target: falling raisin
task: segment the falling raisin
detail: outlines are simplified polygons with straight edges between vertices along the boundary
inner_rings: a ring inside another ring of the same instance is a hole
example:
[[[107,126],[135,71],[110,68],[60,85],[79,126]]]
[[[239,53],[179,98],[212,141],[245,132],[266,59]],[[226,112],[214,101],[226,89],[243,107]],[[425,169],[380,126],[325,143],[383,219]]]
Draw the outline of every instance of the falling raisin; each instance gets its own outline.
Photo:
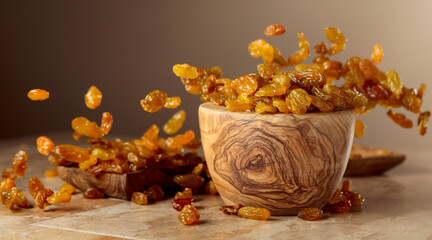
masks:
[[[277,35],[281,35],[285,32],[285,28],[279,24],[273,24],[268,26],[267,26],[264,31],[264,34],[269,37],[275,36]]]
[[[359,119],[357,119],[355,123],[354,137],[355,136],[357,138],[362,138],[365,133],[365,126],[361,120]]]
[[[404,115],[405,114],[396,113],[391,110],[390,109],[387,113],[391,120],[399,125],[404,128],[412,128],[413,126],[413,122]]]
[[[107,135],[110,131],[112,127],[113,123],[113,119],[112,115],[108,112],[104,112],[102,115],[101,126],[101,128],[104,134]]]
[[[16,153],[13,159],[12,168],[15,175],[17,178],[23,177],[27,169],[27,153],[24,151],[21,150],[17,153]]]
[[[158,90],[154,90],[147,95],[145,99],[141,100],[141,105],[145,112],[146,111],[152,113],[160,111],[164,106],[166,102],[167,97],[167,93]]]
[[[181,110],[173,115],[165,124],[163,127],[163,131],[168,134],[171,135],[176,133],[182,127],[184,122],[186,118],[186,114],[185,111]]]
[[[373,50],[371,56],[371,60],[375,63],[381,63],[382,59],[384,55],[383,50],[381,46],[377,44],[378,45],[374,45]]]
[[[45,136],[41,136],[36,139],[37,144],[37,148],[38,152],[42,154],[43,155],[47,156],[53,151],[55,146],[52,140],[49,138]]]
[[[91,86],[85,95],[85,102],[86,106],[90,109],[94,109],[98,107],[101,103],[102,98],[102,94],[99,89],[95,86]]]
[[[420,135],[424,136],[426,133],[427,129],[427,125],[429,121],[430,113],[430,111],[426,111],[419,114],[417,122],[418,128],[418,132],[419,130]]]
[[[29,91],[27,95],[29,99],[31,99],[33,101],[40,101],[45,100],[49,98],[49,92],[45,90],[41,89],[33,89]]]

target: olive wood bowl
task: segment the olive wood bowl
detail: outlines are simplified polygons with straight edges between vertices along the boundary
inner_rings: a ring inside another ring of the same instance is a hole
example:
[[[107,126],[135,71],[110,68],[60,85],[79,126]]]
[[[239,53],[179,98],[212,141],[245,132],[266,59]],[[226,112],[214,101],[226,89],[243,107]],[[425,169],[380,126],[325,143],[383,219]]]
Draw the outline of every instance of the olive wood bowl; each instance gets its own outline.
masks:
[[[199,106],[199,122],[203,148],[209,170],[216,187],[223,201],[229,205],[240,203],[247,206],[262,207],[266,208],[274,215],[294,215],[304,208],[314,207],[321,208],[325,206],[333,195],[341,181],[346,168],[353,139],[355,116],[355,111],[351,110],[339,111],[328,113],[308,113],[303,115],[287,114],[259,114],[252,112],[230,112],[224,107],[205,102]]]

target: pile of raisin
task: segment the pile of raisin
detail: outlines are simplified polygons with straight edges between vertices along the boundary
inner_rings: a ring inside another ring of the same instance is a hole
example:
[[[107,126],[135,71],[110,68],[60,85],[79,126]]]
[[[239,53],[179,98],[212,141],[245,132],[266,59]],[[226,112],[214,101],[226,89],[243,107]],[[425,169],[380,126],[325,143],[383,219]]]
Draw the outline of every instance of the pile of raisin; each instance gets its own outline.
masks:
[[[213,67],[209,69],[194,67],[187,64],[178,64],[173,67],[174,74],[181,78],[187,92],[196,95],[200,95],[202,101],[224,106],[230,111],[253,111],[259,113],[285,113],[304,114],[308,112],[329,112],[355,108],[357,114],[362,115],[367,113],[378,104],[389,109],[402,107],[418,115],[418,130],[421,135],[425,134],[429,117],[428,112],[421,113],[421,106],[426,87],[423,83],[419,89],[410,89],[403,86],[398,74],[394,69],[384,73],[376,65],[382,61],[384,54],[381,45],[374,45],[370,60],[354,56],[343,62],[329,59],[330,57],[344,50],[347,40],[343,33],[337,28],[326,27],[324,31],[330,46],[323,42],[316,44],[313,49],[316,55],[311,64],[301,64],[310,56],[310,43],[302,32],[298,32],[299,49],[285,59],[279,50],[262,38],[249,43],[248,49],[251,56],[256,58],[261,57],[264,63],[257,66],[257,72],[244,75],[232,80],[222,77],[222,70],[218,67]],[[405,128],[413,128],[412,121],[400,113],[389,111],[388,116],[395,122]],[[278,24],[273,24],[265,28],[264,32],[266,36],[270,37],[283,34],[286,28]],[[365,127],[361,121],[356,123],[356,137],[363,137]],[[164,101],[156,101],[151,105],[159,109],[164,106]],[[291,71],[282,70],[289,66],[295,66],[295,70]],[[333,84],[341,78],[345,79],[342,84]],[[149,100],[155,98],[148,95]]]

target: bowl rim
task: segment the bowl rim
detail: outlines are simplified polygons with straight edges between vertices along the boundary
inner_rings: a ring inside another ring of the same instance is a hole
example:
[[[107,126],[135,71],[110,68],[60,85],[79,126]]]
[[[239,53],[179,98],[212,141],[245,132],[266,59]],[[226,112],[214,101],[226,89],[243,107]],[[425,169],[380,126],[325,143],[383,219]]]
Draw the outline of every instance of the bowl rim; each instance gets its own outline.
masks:
[[[214,112],[227,113],[233,115],[248,115],[252,117],[253,116],[269,116],[282,117],[282,116],[286,117],[290,116],[301,117],[308,117],[323,116],[343,114],[350,114],[354,113],[355,115],[355,109],[348,109],[329,112],[325,113],[321,112],[306,112],[305,114],[285,113],[258,113],[254,111],[238,112],[231,111],[227,110],[225,106],[219,105],[209,102],[205,102],[199,105],[199,110],[203,109]]]

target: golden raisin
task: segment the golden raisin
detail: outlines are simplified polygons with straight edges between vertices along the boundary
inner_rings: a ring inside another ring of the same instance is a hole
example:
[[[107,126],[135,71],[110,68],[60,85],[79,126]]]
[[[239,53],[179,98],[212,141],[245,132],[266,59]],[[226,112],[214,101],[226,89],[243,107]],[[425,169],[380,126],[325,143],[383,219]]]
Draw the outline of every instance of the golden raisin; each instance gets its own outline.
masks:
[[[415,113],[420,113],[421,110],[422,100],[418,95],[417,97],[417,93],[415,89],[408,89],[404,87],[402,89],[402,97],[401,95],[402,104],[407,110],[412,112]]]
[[[79,168],[84,171],[85,170],[86,170],[95,165],[98,163],[98,160],[96,156],[90,155],[89,159],[85,161],[79,163]]]
[[[346,38],[345,37],[343,33],[341,33],[339,29],[330,27],[326,27],[328,28],[325,28],[325,33],[327,37],[327,38],[332,44],[328,52],[329,55],[333,55],[338,53],[344,49],[345,47]]]
[[[47,156],[53,151],[55,146],[52,140],[49,138],[45,136],[41,136],[36,139],[37,147],[38,152],[42,154],[43,155]]]
[[[36,194],[35,200],[35,204],[41,209],[43,209],[50,205],[47,200],[50,196],[54,194],[54,193],[52,190],[48,189],[43,189],[39,191]]]
[[[179,198],[177,199],[173,199],[171,202],[172,207],[176,210],[179,211],[180,211],[187,205],[191,205],[193,200],[192,198]]]
[[[73,130],[78,133],[78,134],[87,136],[95,139],[99,139],[103,137],[104,132],[95,122],[91,122],[91,121],[84,117],[78,117],[74,119],[73,119],[71,123],[72,127]]]
[[[183,175],[175,175],[173,178],[173,182],[174,182],[180,186],[183,187],[189,188],[196,189],[202,186],[204,182],[204,178],[195,174],[185,174]]]
[[[431,114],[430,115],[430,111],[425,111],[427,112],[421,112],[423,113],[419,114],[417,122],[418,128],[418,132],[419,130],[420,135],[424,136],[426,134],[428,121]]]
[[[281,35],[285,32],[285,28],[279,24],[273,24],[268,26],[267,26],[264,31],[264,34],[269,37],[271,37],[277,35]]]
[[[36,177],[32,177],[28,182],[28,186],[30,194],[34,197],[32,198],[36,198],[37,193],[42,190],[45,189],[43,184],[40,180],[40,179]]]
[[[91,86],[88,90],[84,97],[85,101],[85,105],[90,109],[94,109],[98,107],[101,103],[102,98],[102,94],[99,89],[95,86]]]
[[[200,218],[200,215],[198,211],[194,206],[190,205],[185,205],[187,206],[184,206],[180,213],[178,217],[179,220],[182,224],[187,225],[197,224]]]
[[[71,194],[66,192],[57,192],[59,193],[55,193],[48,197],[46,201],[50,204],[62,203],[66,203],[71,201]]]
[[[276,82],[272,82],[263,86],[257,91],[256,90],[255,96],[261,97],[265,96],[270,97],[283,95],[286,93],[287,89],[288,88],[284,85],[280,84]]]
[[[391,120],[399,125],[404,128],[411,128],[413,127],[413,123],[410,119],[406,118],[406,116],[402,114],[393,112],[394,111],[390,110],[387,113],[387,114],[391,119]]]
[[[155,184],[151,186],[145,191],[142,193],[146,194],[149,200],[154,200],[158,201],[159,200],[163,200],[165,195],[164,191],[163,190],[159,185]]]
[[[10,178],[6,178],[6,179],[2,181],[0,186],[0,190],[9,190],[13,188],[14,187],[16,187],[16,184],[14,180]]]
[[[300,88],[299,88],[292,90],[286,98],[286,101],[288,109],[292,112],[296,114],[302,114],[306,113],[306,112],[312,101],[312,100],[308,93],[304,90]]]
[[[89,199],[96,199],[105,198],[105,194],[99,189],[95,188],[87,188],[83,194],[83,197]]]
[[[299,32],[298,35],[299,43],[299,47],[300,49],[291,55],[288,59],[288,66],[293,66],[298,64],[305,60],[309,55],[310,47],[309,41],[306,38],[302,32]]]
[[[164,92],[158,90],[154,90],[147,95],[145,99],[141,100],[141,105],[145,112],[146,111],[152,113],[160,111],[164,106],[166,102],[167,98],[167,94]]]
[[[183,125],[184,122],[186,118],[186,114],[185,111],[181,110],[173,115],[165,124],[163,127],[163,131],[167,134],[171,135],[174,134],[179,131],[179,130]]]
[[[172,98],[167,98],[165,103],[164,106],[166,108],[170,109],[174,109],[180,106],[181,105],[181,101],[180,97],[170,97]]]
[[[354,136],[357,138],[361,138],[365,133],[365,126],[361,120],[359,119],[357,119],[355,123],[355,129]]]
[[[58,174],[57,168],[51,168],[53,169],[49,169],[44,172],[45,177],[49,178],[52,177],[58,177],[59,173]]]
[[[132,195],[131,201],[136,204],[141,205],[147,205],[148,202],[147,195],[143,193],[139,192],[134,192]]]
[[[238,215],[239,208],[240,209],[244,207],[242,204],[238,204],[236,205],[230,205],[222,206],[218,209],[221,211],[225,214],[228,215]]]
[[[327,47],[325,43],[323,42],[319,43],[314,46],[314,51],[316,54],[323,55],[327,54]]]
[[[16,153],[13,159],[12,168],[15,176],[19,178],[24,176],[25,173],[27,169],[27,153],[24,151],[21,150],[17,153]]]
[[[86,161],[90,158],[90,155],[87,150],[82,148],[78,146],[64,144],[62,145],[57,145],[55,148],[54,152],[60,157],[72,162],[80,163]]]
[[[76,189],[74,186],[68,183],[65,183],[60,187],[59,192],[63,193],[67,193],[72,195],[73,194],[75,193]]]
[[[390,70],[386,74],[385,73],[387,82],[386,80],[385,86],[398,98],[402,93],[402,86],[398,73],[394,70]]]
[[[194,132],[191,130],[189,130],[184,133],[185,134],[180,134],[173,137],[169,137],[166,141],[166,145],[167,144],[169,148],[174,149],[182,146],[183,145],[190,143],[194,138],[195,136]]]
[[[258,86],[258,83],[255,77],[249,74],[247,74],[236,79],[232,82],[233,86],[236,90],[238,94],[242,94],[248,96],[248,95],[252,95],[256,90]]]
[[[306,209],[302,209],[298,214],[298,217],[304,220],[309,221],[314,221],[321,220],[323,217],[323,212],[321,209],[315,208],[304,208]]]
[[[192,79],[196,79],[198,76],[198,72],[196,67],[191,66],[187,64],[175,64],[172,69],[175,75],[179,77]]]
[[[110,131],[113,124],[113,119],[112,115],[108,112],[104,112],[102,115],[101,124],[101,128],[104,134],[107,135]]]
[[[377,44],[378,45],[374,45],[373,50],[371,56],[371,60],[375,63],[381,63],[382,59],[384,55],[383,50],[381,46]]]
[[[4,179],[8,178],[15,179],[17,177],[14,172],[13,168],[6,168],[2,170],[2,178]]]
[[[214,180],[209,180],[206,185],[205,188],[205,193],[213,195],[217,195],[218,193],[218,192],[213,181]]]
[[[175,195],[175,198],[173,199],[192,199],[192,189],[187,187],[181,192],[177,192]]]
[[[255,220],[266,220],[270,217],[270,213],[267,209],[263,208],[247,207],[241,207],[238,212],[240,216],[244,217],[242,218],[247,218]]]
[[[29,99],[30,99],[34,101],[40,101],[45,100],[49,98],[49,92],[42,89],[33,89],[29,91],[27,95]]]

